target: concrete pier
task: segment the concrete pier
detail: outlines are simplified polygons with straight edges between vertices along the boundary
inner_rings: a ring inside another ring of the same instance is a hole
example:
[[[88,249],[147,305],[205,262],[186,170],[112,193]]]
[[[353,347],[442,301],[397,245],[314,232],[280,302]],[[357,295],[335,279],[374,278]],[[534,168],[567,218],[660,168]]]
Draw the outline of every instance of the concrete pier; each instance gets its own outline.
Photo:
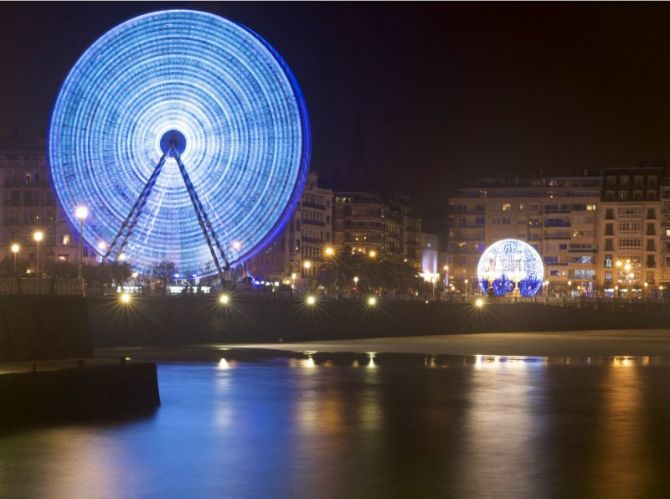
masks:
[[[63,422],[75,422],[135,416],[148,414],[160,405],[156,365],[148,362],[136,363],[118,359],[66,359],[68,360],[13,363],[0,363],[0,431],[30,425]]]

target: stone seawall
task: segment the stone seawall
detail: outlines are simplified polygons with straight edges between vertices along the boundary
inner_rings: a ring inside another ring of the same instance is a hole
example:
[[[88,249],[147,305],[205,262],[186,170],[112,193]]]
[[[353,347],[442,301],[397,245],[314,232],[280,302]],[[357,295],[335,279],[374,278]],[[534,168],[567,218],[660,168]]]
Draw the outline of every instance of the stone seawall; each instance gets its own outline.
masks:
[[[95,347],[186,344],[208,342],[276,342],[406,336],[433,334],[505,331],[547,331],[662,328],[670,324],[670,315],[660,306],[653,313],[647,313],[641,308],[637,311],[607,308],[595,310],[528,303],[506,304],[487,303],[481,310],[470,304],[436,302],[380,300],[376,308],[359,301],[320,301],[312,308],[297,300],[234,299],[225,307],[211,297],[173,297],[169,298],[135,298],[130,305],[121,305],[115,299],[89,298],[89,310],[92,338]]]
[[[0,295],[0,361],[12,361],[34,359],[53,359],[73,357],[92,357],[89,329],[88,308],[86,298],[71,296],[34,296]]]

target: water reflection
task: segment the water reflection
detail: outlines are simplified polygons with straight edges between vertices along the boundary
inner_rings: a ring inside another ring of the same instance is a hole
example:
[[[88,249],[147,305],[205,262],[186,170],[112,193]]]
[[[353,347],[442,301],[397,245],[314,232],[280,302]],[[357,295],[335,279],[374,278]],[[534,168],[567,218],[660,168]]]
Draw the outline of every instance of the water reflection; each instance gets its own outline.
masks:
[[[626,498],[648,496],[644,489],[649,480],[650,458],[645,439],[641,438],[645,433],[644,402],[644,387],[642,382],[640,369],[635,365],[649,365],[649,358],[636,359],[629,357],[618,357],[611,359],[603,385],[604,395],[602,407],[600,431],[597,432],[594,444],[598,450],[598,454],[605,458],[596,460],[593,475],[593,495]]]
[[[656,358],[527,358],[487,356],[467,357],[420,356],[405,360],[378,352],[342,358],[309,351],[301,358],[241,362],[229,352],[212,364],[163,364],[159,369],[163,405],[154,417],[142,421],[29,430],[0,437],[0,496],[5,497],[397,497],[666,497],[670,431],[666,429],[670,408],[670,378],[667,364]]]
[[[473,372],[468,390],[469,407],[464,425],[463,468],[462,478],[459,489],[463,497],[485,497],[495,492],[495,496],[523,498],[534,498],[542,496],[542,484],[540,478],[546,471],[541,438],[545,429],[545,421],[537,409],[544,405],[544,372],[542,359],[476,356]]]

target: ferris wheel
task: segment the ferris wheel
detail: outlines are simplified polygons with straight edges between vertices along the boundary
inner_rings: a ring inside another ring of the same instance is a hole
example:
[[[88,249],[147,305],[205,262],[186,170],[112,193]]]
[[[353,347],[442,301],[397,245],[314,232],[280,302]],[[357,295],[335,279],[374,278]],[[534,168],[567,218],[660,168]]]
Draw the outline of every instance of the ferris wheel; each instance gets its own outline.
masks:
[[[53,185],[60,202],[71,222],[77,225],[75,206],[85,205],[90,213],[83,227],[83,238],[106,262],[126,258],[138,269],[148,271],[160,261],[173,261],[181,273],[200,276],[218,274],[258,253],[280,233],[298,202],[308,170],[310,150],[310,131],[306,106],[297,81],[284,60],[262,37],[245,27],[210,13],[186,10],[166,10],[139,16],[116,26],[93,43],[78,60],[61,86],[53,111],[49,133],[49,162]]]

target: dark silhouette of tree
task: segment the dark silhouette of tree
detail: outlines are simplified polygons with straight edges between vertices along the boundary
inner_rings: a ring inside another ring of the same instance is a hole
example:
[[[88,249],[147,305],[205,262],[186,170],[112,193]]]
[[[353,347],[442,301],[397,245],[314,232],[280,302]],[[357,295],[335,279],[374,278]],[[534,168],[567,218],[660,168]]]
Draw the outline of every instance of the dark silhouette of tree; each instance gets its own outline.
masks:
[[[166,296],[167,292],[167,288],[177,270],[176,263],[169,261],[162,261],[153,266],[152,271],[152,275],[156,278],[161,280],[163,288],[163,296]]]

